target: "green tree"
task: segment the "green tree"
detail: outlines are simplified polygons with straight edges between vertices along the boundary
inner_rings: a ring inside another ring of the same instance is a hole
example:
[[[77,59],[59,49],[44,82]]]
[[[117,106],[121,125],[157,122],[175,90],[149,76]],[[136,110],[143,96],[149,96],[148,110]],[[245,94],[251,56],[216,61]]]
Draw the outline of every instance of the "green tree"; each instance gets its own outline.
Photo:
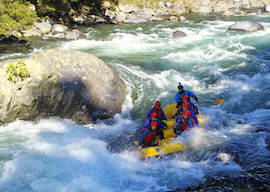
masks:
[[[32,5],[24,0],[1,0],[0,3],[0,34],[6,35],[11,33],[12,32],[20,31],[25,29],[29,26],[31,26],[33,22],[37,17],[35,11],[31,10],[28,6]]]

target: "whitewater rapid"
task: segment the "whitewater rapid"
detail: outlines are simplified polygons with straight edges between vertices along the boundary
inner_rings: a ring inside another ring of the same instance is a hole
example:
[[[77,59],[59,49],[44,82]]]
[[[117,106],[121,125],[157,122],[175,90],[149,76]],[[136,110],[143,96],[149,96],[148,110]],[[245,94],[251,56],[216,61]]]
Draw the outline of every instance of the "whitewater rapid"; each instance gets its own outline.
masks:
[[[267,140],[270,136],[269,132],[270,118],[270,51],[269,47],[270,39],[270,24],[265,21],[265,17],[252,19],[261,21],[266,30],[253,33],[227,33],[227,28],[235,21],[206,21],[195,23],[176,24],[167,22],[161,23],[135,25],[131,27],[123,26],[112,27],[108,26],[97,27],[95,31],[89,34],[89,39],[66,42],[57,42],[52,46],[67,49],[78,49],[97,55],[118,71],[127,84],[128,94],[122,112],[111,119],[84,126],[78,125],[71,121],[54,117],[36,122],[17,121],[4,126],[0,127],[0,191],[19,192],[46,192],[50,191],[61,192],[81,192],[85,191],[106,192],[119,191],[138,192],[167,191],[195,186],[205,182],[207,176],[233,175],[252,167],[264,166],[269,169],[268,162],[270,155],[267,145]],[[174,96],[178,82],[197,94],[200,100],[205,101],[220,99],[226,99],[225,103],[219,106],[209,105],[198,106],[206,121],[202,129],[192,130],[177,138],[180,142],[185,143],[187,148],[184,152],[160,159],[142,161],[137,157],[138,153],[133,142],[138,136],[136,130],[142,126],[144,114],[156,99],[161,100],[163,105],[174,102]],[[172,39],[172,33],[176,30],[182,30],[189,35],[182,39]],[[12,58],[18,56],[27,55],[22,53],[1,55],[0,59]],[[28,54],[33,54],[49,47],[41,47]]]

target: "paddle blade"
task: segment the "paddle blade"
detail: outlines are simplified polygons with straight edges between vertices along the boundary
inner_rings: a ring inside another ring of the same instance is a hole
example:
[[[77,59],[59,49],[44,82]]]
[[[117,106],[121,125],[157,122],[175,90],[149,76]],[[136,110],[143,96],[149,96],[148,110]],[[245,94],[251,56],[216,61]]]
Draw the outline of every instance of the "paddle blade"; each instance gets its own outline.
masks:
[[[220,100],[216,100],[215,99],[214,104],[221,104],[225,102],[225,100],[223,99],[218,99]]]

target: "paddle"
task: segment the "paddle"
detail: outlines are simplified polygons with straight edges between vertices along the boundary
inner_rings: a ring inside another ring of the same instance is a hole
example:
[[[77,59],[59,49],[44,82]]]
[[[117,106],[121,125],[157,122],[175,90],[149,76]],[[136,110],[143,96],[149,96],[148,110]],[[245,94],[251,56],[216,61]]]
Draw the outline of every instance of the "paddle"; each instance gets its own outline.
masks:
[[[223,99],[219,99],[219,100],[212,101],[202,102],[197,103],[199,104],[215,104],[216,105],[224,103],[226,101]]]

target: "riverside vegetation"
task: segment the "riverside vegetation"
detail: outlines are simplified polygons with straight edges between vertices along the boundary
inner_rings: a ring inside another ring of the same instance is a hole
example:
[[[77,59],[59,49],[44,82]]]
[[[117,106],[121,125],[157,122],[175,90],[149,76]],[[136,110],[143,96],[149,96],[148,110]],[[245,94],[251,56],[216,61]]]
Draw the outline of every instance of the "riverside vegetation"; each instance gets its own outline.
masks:
[[[57,0],[59,1],[51,0],[0,0],[0,35],[0,39],[5,35],[17,35],[23,31],[31,27],[35,21],[39,21],[40,19],[49,18],[58,23],[67,24],[82,24],[87,25],[93,23],[120,23],[126,21],[124,20],[132,18],[126,14],[133,13],[138,9],[146,8],[149,10],[134,14],[137,16],[135,17],[149,15],[153,16],[176,15],[178,16],[186,13],[195,12],[201,12],[205,13],[212,12],[224,12],[229,9],[234,8],[253,8],[257,7],[264,8],[269,5],[270,0],[254,0],[250,1],[230,0],[225,2],[220,0],[205,0],[201,1],[197,0],[192,1],[190,0],[169,0],[171,1],[163,0],[93,0],[89,1],[77,0]],[[167,10],[163,11],[165,7]]]

